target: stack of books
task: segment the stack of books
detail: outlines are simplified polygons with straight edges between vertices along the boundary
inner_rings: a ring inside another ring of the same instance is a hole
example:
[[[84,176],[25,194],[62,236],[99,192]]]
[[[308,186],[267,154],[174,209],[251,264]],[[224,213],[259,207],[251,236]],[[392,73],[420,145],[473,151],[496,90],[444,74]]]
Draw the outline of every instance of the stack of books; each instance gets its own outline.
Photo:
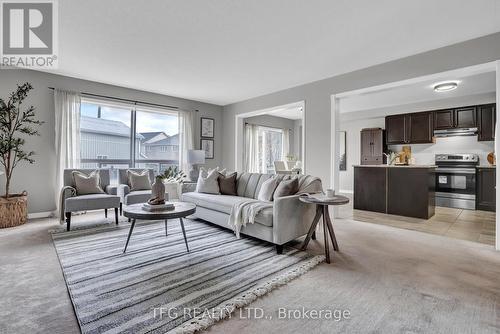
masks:
[[[169,210],[173,210],[175,207],[173,203],[168,203],[156,205],[152,205],[148,203],[144,203],[142,207],[143,210],[151,212],[156,211]]]

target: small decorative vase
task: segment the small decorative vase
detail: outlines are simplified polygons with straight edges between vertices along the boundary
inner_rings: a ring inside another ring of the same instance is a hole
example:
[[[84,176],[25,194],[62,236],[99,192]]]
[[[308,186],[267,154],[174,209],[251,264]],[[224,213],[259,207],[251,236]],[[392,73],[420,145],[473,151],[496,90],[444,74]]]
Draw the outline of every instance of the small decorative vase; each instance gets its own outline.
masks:
[[[165,186],[161,177],[156,177],[151,190],[151,198],[148,202],[153,205],[156,204],[156,205],[165,203]]]

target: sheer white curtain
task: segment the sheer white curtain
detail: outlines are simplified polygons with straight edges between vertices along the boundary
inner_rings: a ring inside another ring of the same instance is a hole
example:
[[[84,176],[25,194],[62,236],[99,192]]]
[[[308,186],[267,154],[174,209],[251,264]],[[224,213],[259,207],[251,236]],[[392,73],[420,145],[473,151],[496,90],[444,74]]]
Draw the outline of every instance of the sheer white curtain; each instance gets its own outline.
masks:
[[[181,110],[178,115],[179,137],[179,168],[187,174],[189,171],[190,167],[187,161],[188,151],[194,149],[194,112]]]
[[[56,159],[56,183],[57,187],[56,194],[56,202],[59,210],[60,201],[59,198],[59,192],[63,185],[63,175],[64,169],[71,168],[80,168],[80,118],[81,98],[78,93],[71,92],[55,89],[54,92],[55,118],[55,137]],[[57,209],[56,213],[60,212]]]
[[[286,160],[286,158],[289,154],[290,148],[290,129],[285,129],[287,128],[283,129],[282,144],[282,160]]]
[[[258,155],[258,126],[251,124],[246,124],[245,127],[245,171],[253,173],[259,172]]]

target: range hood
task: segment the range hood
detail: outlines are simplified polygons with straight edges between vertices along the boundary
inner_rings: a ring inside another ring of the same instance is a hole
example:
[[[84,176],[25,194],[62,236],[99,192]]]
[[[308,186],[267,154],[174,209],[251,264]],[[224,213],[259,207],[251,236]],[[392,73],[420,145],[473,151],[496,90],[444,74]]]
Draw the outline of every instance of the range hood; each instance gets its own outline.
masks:
[[[438,130],[434,130],[434,137],[440,138],[444,137],[465,136],[474,136],[478,134],[478,128],[461,128],[459,129],[454,129]]]

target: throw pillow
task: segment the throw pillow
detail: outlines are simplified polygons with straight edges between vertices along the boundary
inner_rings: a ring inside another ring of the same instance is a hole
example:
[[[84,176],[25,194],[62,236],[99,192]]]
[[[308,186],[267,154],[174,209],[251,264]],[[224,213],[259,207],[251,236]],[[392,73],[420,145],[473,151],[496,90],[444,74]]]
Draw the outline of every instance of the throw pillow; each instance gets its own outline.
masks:
[[[236,172],[230,173],[232,174],[225,175],[219,172],[218,177],[218,181],[220,193],[223,195],[231,195],[235,196],[237,195],[236,182],[237,173]]]
[[[279,183],[279,181],[276,177],[271,177],[271,178],[263,182],[260,189],[258,194],[257,199],[261,201],[272,201],[273,199],[273,195]]]
[[[149,177],[149,172],[148,170],[144,170],[141,172],[136,172],[129,170],[127,170],[127,175],[128,183],[130,187],[130,191],[149,190],[151,190],[151,181]]]
[[[292,179],[286,180],[281,181],[275,190],[273,198],[275,199],[275,198],[293,195],[297,193],[298,189],[298,181],[297,177]]]
[[[88,175],[80,171],[73,171],[72,173],[74,184],[76,189],[77,195],[83,195],[104,193],[104,192],[100,185],[100,175],[98,170],[94,170]]]
[[[209,173],[204,170],[200,170],[198,181],[197,180],[196,192],[201,193],[216,194],[220,194],[219,188],[218,179],[219,174],[217,170],[211,170]]]

